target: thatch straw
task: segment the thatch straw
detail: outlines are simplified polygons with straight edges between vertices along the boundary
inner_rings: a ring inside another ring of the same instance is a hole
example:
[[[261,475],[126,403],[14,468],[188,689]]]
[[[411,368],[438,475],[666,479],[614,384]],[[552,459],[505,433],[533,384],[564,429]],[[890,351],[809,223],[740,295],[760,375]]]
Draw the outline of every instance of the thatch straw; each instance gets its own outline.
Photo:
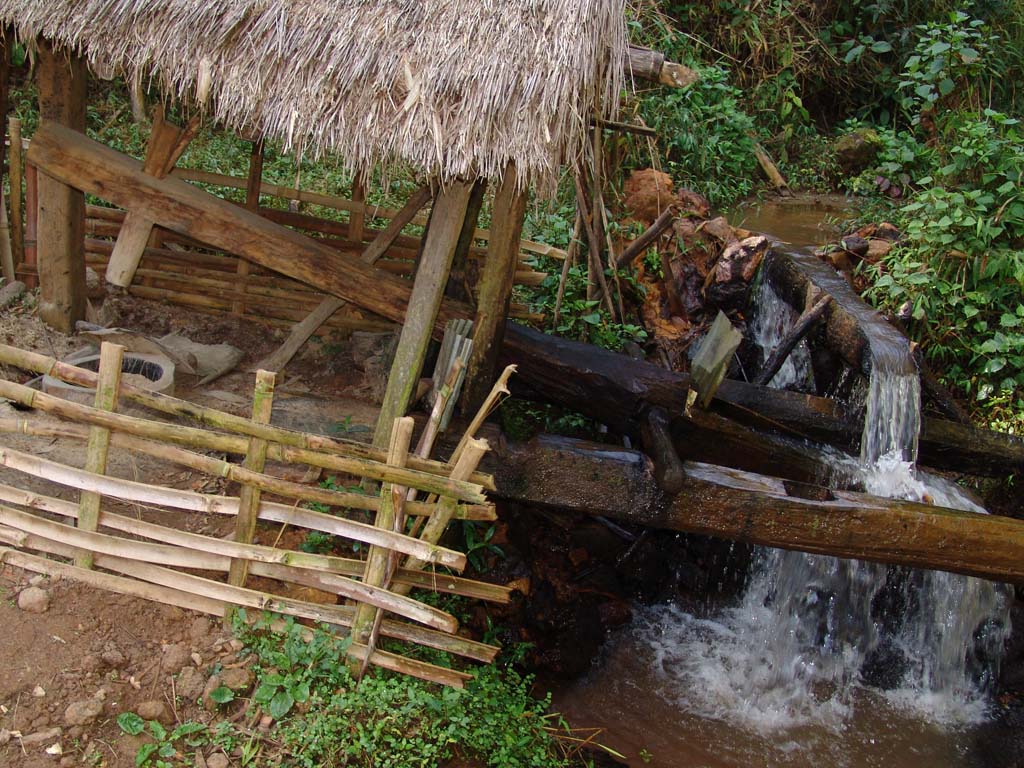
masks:
[[[286,146],[315,156],[326,150],[337,151],[351,171],[368,171],[378,164],[409,163],[446,181],[462,176],[499,178],[511,160],[526,181],[552,191],[562,162],[582,154],[592,107],[600,103],[601,117],[612,118],[619,103],[627,41],[623,0],[502,0],[427,2],[393,0],[0,0],[0,20],[15,27],[24,41],[40,35],[82,53],[96,72],[156,82],[167,95],[198,102],[211,116],[238,130],[282,138]]]

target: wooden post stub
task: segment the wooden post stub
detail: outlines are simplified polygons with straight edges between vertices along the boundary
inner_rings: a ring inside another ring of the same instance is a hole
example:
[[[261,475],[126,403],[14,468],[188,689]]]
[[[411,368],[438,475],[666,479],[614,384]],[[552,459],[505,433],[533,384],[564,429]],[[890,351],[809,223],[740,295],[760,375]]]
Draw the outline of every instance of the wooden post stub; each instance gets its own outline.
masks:
[[[490,238],[479,284],[477,307],[473,325],[473,346],[467,366],[465,390],[461,399],[462,411],[468,413],[476,411],[486,398],[497,374],[498,358],[503,339],[503,332],[511,298],[527,201],[527,190],[516,187],[519,181],[514,166],[509,163],[495,197]]]
[[[125,347],[105,341],[101,346],[100,360],[94,404],[97,409],[108,411],[114,411],[118,402]],[[90,428],[86,454],[85,471],[96,474],[105,474],[110,440],[110,432],[107,428],[95,425]],[[99,493],[83,491],[80,493],[78,527],[87,531],[97,531],[101,499]],[[93,557],[91,552],[80,550],[74,560],[77,567],[92,568]]]
[[[258,518],[260,499],[260,489],[250,484],[243,484],[239,496],[239,506],[234,538],[236,542],[247,544],[252,543]],[[271,419],[275,381],[275,373],[261,370],[256,373],[253,402],[252,421],[263,424],[269,424]],[[243,468],[255,472],[262,473],[265,463],[268,445],[266,440],[254,437],[249,440],[249,449],[243,462]],[[228,580],[231,585],[244,586],[248,570],[248,561],[241,559],[233,559],[230,566]]]

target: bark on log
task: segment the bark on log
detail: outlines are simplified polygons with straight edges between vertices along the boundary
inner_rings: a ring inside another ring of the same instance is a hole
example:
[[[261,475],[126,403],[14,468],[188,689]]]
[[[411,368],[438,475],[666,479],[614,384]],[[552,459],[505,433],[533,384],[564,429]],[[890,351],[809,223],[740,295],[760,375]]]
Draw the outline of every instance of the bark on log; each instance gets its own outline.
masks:
[[[815,485],[785,482],[778,479],[695,462],[685,462],[686,478],[681,493],[670,499],[658,490],[651,462],[642,453],[566,438],[543,436],[524,444],[502,444],[495,457],[496,495],[514,501],[603,516],[640,525],[715,536],[768,546],[899,565],[942,570],[998,580],[1024,581],[1024,520],[956,511],[914,502],[891,500],[858,493],[834,491]]]

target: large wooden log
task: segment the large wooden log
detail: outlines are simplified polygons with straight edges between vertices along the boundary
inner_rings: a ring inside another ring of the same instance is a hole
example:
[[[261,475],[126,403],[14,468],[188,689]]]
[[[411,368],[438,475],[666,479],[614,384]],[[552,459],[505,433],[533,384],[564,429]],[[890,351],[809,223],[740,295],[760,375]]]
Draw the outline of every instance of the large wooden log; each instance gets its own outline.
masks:
[[[920,503],[886,499],[859,493],[844,492],[696,462],[685,462],[686,478],[680,493],[670,498],[658,489],[651,460],[638,452],[566,438],[542,436],[527,443],[501,445],[496,452],[494,467],[498,496],[519,502],[602,516],[646,526],[715,536],[762,545],[827,555],[960,573],[997,580],[1024,581],[1024,521],[998,516],[956,511]]]

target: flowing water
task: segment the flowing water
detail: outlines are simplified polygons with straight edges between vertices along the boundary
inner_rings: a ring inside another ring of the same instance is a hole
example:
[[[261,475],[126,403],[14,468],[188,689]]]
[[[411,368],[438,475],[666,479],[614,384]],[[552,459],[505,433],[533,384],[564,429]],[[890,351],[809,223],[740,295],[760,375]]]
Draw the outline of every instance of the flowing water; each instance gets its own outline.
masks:
[[[642,609],[630,627],[609,643],[605,657],[589,678],[555,700],[570,716],[607,725],[609,741],[632,757],[631,764],[713,766],[791,766],[827,761],[836,766],[968,766],[971,726],[985,718],[986,700],[1009,629],[1009,594],[1001,585],[973,578],[765,548],[758,550],[745,593],[735,605],[694,610],[667,603]],[[861,483],[869,493],[984,513],[957,486],[915,470],[920,410],[919,382],[905,346],[882,339],[871,340],[872,372],[866,391],[864,431],[860,458],[833,455],[834,478]],[[758,298],[759,315],[751,326],[759,343],[769,352],[798,315],[765,284]],[[807,347],[799,348],[771,385],[803,387],[811,383]],[[623,733],[620,722],[645,723],[642,733]]]

